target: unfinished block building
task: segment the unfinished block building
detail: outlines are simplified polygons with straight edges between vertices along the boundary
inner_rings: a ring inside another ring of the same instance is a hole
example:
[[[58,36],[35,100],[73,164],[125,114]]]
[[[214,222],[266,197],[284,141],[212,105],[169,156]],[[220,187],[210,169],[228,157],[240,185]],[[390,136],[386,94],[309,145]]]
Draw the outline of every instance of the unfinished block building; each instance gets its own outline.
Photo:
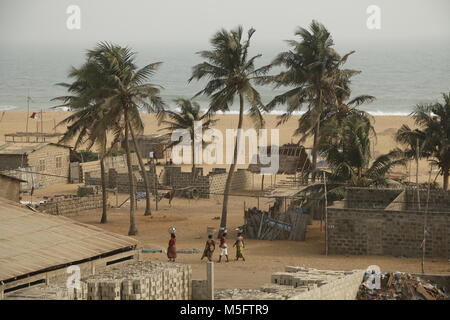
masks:
[[[153,189],[156,181],[157,188],[162,191],[166,191],[170,189],[181,190],[188,188],[195,189],[198,196],[204,198],[208,198],[212,194],[220,194],[224,192],[226,180],[228,174],[226,169],[219,168],[215,168],[205,176],[203,172],[203,168],[196,168],[194,177],[191,172],[184,172],[180,166],[165,166],[161,172],[155,176],[154,172],[150,171],[146,171],[151,189]],[[129,193],[129,182],[128,173],[124,170],[109,169],[106,175],[107,188],[117,188],[119,193]],[[251,173],[244,169],[238,169],[233,176],[231,190],[244,190],[251,187]],[[90,172],[85,174],[85,181],[86,185],[101,185],[101,180],[99,172],[94,173]],[[138,192],[145,192],[143,179],[140,171],[137,168],[133,173],[133,180]]]
[[[328,252],[338,254],[373,255],[387,255],[409,257],[421,257],[424,234],[424,226],[426,226],[426,256],[436,258],[450,258],[450,192],[439,190],[430,190],[428,206],[427,202],[428,194],[427,190],[397,189],[347,188],[345,199],[328,208],[327,228],[328,234]]]

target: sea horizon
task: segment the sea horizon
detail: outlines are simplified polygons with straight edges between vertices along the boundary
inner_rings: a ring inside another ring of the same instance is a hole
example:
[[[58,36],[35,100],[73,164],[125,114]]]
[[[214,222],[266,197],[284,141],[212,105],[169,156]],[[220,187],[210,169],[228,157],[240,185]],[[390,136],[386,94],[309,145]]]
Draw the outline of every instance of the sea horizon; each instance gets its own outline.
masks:
[[[442,92],[448,91],[450,64],[450,56],[445,53],[450,51],[450,43],[435,40],[428,43],[422,47],[414,43],[402,42],[385,42],[369,43],[358,41],[336,43],[335,49],[342,55],[354,50],[354,54],[350,56],[345,67],[362,71],[351,81],[352,95],[367,94],[375,96],[374,102],[359,107],[373,115],[409,115],[416,104],[433,102],[439,99]],[[70,46],[24,44],[7,46],[0,54],[0,111],[27,110],[27,97],[31,97],[30,110],[48,110],[60,103],[50,100],[67,93],[55,83],[71,81],[66,77],[71,66],[80,66],[84,60],[86,51],[96,44],[81,44]],[[151,47],[147,44],[135,44],[129,46],[136,52],[137,65],[141,67],[149,63],[160,61],[164,63],[149,82],[162,85],[161,96],[171,110],[175,108],[173,100],[177,98],[191,98],[201,89],[204,82],[188,81],[192,67],[202,61],[195,53],[208,48],[208,45],[188,45],[184,44],[158,45]],[[252,56],[261,52],[262,56],[255,65],[262,66],[267,64],[280,52],[289,49],[284,42],[259,44],[255,40],[251,52]],[[268,102],[275,96],[288,88],[274,89],[270,86],[257,86],[264,103]],[[208,107],[208,97],[200,96],[195,99],[205,111]],[[237,99],[228,113],[238,113]],[[270,114],[281,114],[285,111],[282,105]]]

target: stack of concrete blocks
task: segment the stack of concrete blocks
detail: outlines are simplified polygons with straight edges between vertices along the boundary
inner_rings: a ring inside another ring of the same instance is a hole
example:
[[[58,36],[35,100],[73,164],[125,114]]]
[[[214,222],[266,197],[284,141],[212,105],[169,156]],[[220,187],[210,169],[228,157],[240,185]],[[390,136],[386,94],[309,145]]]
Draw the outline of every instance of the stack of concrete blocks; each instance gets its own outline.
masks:
[[[97,281],[91,280],[93,281],[89,280],[85,282],[84,282],[87,286],[87,300],[100,300],[101,294],[100,287],[100,283]]]
[[[87,300],[190,300],[192,293],[191,280],[192,271],[190,265],[175,264],[171,264],[156,262],[146,261],[126,265],[125,267],[119,267],[113,268],[99,274],[81,280],[87,284]]]
[[[351,300],[355,299],[358,291],[363,279],[364,274],[364,270],[342,271],[320,270],[302,267],[286,266],[284,272],[277,272],[272,274],[271,283],[264,285],[261,289],[255,290],[238,289],[223,290],[217,294],[216,298],[223,299],[253,299],[260,300],[267,299],[282,300],[286,299],[291,300]]]
[[[39,211],[54,215],[61,215],[68,216],[75,215],[83,211],[94,210],[102,207],[102,195],[91,195],[93,196],[80,197],[76,197],[71,199],[56,201],[50,201],[44,204],[39,205],[37,209]]]

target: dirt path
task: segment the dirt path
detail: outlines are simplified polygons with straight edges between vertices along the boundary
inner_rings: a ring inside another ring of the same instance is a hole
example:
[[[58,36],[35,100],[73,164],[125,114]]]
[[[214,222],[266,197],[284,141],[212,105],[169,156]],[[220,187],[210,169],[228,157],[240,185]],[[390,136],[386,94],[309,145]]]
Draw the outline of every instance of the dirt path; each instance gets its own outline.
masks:
[[[370,265],[380,265],[382,272],[393,271],[420,272],[420,260],[416,259],[375,256],[362,256],[324,255],[324,235],[320,230],[319,223],[316,222],[308,228],[307,238],[306,242],[282,241],[263,241],[246,239],[246,262],[234,260],[235,251],[232,247],[229,251],[230,255],[230,263],[215,264],[216,288],[256,288],[270,281],[271,272],[281,271],[285,265],[295,265],[323,269],[345,270],[360,269],[365,269]],[[143,248],[166,248],[169,239],[168,228],[174,225],[177,229],[177,249],[195,249],[203,250],[207,227],[218,227],[220,221],[213,218],[220,215],[221,209],[221,197],[215,197],[211,199],[191,200],[175,198],[170,209],[166,200],[162,200],[159,210],[150,217],[143,217],[144,202],[140,202],[137,217],[137,225],[139,233],[136,237],[141,243]],[[100,216],[100,210],[96,212],[89,212],[73,218],[79,221],[95,225],[110,231],[126,235],[128,230],[129,222],[128,208],[126,204],[122,209],[109,209],[109,222],[104,225],[99,224]],[[229,222],[229,242],[233,243],[235,236],[235,228],[243,224],[243,212],[244,200],[247,207],[257,205],[256,199],[248,197],[232,197],[230,201]],[[192,264],[194,278],[203,280],[206,276],[205,261],[200,261],[201,254],[179,254],[177,262]],[[450,265],[448,261],[426,260],[426,273],[450,274]],[[157,253],[147,253],[142,255],[146,259],[167,261],[165,254]],[[267,208],[267,201],[260,201],[261,208]],[[218,259],[218,251],[215,251],[214,260]]]

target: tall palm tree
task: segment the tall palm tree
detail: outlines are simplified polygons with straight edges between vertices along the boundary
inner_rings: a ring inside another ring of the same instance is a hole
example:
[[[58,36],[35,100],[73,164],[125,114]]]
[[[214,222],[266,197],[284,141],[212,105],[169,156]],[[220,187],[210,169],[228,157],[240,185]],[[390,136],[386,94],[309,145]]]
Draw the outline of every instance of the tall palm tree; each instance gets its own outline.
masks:
[[[418,179],[419,173],[419,160],[430,155],[428,151],[424,148],[426,139],[425,133],[418,129],[413,130],[407,125],[402,125],[395,135],[395,140],[402,145],[406,147],[404,151],[405,156],[409,159],[413,159],[416,164],[416,184],[418,187],[419,183]]]
[[[236,165],[244,112],[245,111],[244,98],[249,103],[248,112],[257,127],[262,127],[264,123],[262,115],[264,108],[258,92],[253,86],[252,82],[258,77],[266,73],[269,67],[255,68],[254,62],[262,55],[258,54],[249,58],[248,53],[251,38],[255,31],[254,29],[250,29],[247,34],[247,38],[243,39],[243,30],[242,25],[238,27],[230,31],[223,29],[214,34],[210,42],[212,46],[212,50],[206,51],[202,51],[198,53],[205,61],[193,67],[192,75],[189,82],[194,79],[199,80],[205,78],[209,80],[204,89],[197,93],[197,96],[202,94],[210,97],[210,102],[208,114],[212,114],[218,111],[228,112],[236,96],[239,98],[239,118],[237,126],[238,131],[234,147],[233,161],[230,167],[227,178],[224,193],[221,221],[221,232],[226,227],[227,221],[227,212],[229,195],[232,178]]]
[[[69,73],[69,77],[75,80],[71,83],[60,83],[56,85],[66,88],[70,95],[58,97],[51,100],[61,100],[63,104],[56,107],[66,106],[75,112],[57,124],[66,126],[67,128],[64,134],[58,142],[65,143],[75,139],[74,150],[78,149],[81,144],[88,143],[87,150],[91,149],[94,145],[98,145],[100,153],[101,183],[102,191],[102,214],[100,223],[107,223],[107,198],[104,159],[110,152],[107,147],[107,133],[110,129],[111,125],[103,121],[101,103],[102,99],[107,96],[107,91],[102,87],[105,80],[97,65],[87,61],[81,68],[72,68]]]
[[[135,65],[135,53],[129,48],[107,43],[99,43],[95,49],[88,52],[88,56],[91,61],[99,66],[105,75],[108,81],[108,95],[102,102],[102,108],[106,110],[103,117],[106,122],[116,124],[116,129],[113,134],[116,140],[120,139],[124,135],[124,146],[126,155],[130,190],[130,226],[128,234],[133,235],[137,234],[137,230],[135,220],[135,188],[133,176],[129,143],[131,139],[135,143],[134,137],[136,131],[138,133],[143,132],[143,124],[140,115],[140,110],[143,108],[149,112],[155,113],[159,118],[164,108],[164,103],[159,95],[160,91],[160,87],[147,82],[161,63],[160,62],[149,64],[140,69]],[[141,168],[147,195],[147,202],[146,209],[149,213],[150,204],[149,193],[150,188],[144,165],[141,156],[137,150],[136,154]]]
[[[315,171],[317,160],[317,145],[320,135],[321,118],[327,106],[337,106],[339,96],[343,96],[346,89],[344,80],[349,79],[360,71],[341,68],[353,51],[341,57],[333,48],[334,43],[330,33],[323,25],[316,21],[311,21],[310,30],[299,27],[295,33],[302,41],[290,40],[288,42],[292,49],[281,53],[271,63],[270,67],[284,67],[285,70],[276,75],[260,78],[259,83],[265,84],[272,83],[277,87],[285,86],[293,88],[282,94],[276,96],[267,106],[270,111],[278,105],[287,105],[286,112],[280,117],[281,123],[285,121],[295,112],[300,110],[306,104],[308,122],[297,132],[307,136],[313,134],[312,167],[312,178],[315,182]]]
[[[176,130],[185,130],[189,131],[191,140],[192,171],[193,179],[195,178],[195,161],[196,157],[195,152],[196,152],[195,143],[196,140],[203,138],[196,136],[196,122],[201,122],[201,127],[199,129],[203,132],[211,127],[217,120],[212,119],[210,114],[205,113],[201,114],[200,106],[197,102],[193,102],[188,99],[175,99],[174,101],[181,111],[177,112],[169,110],[164,110],[164,116],[168,116],[169,120],[162,120],[160,123],[168,126],[159,130],[168,130],[173,133]],[[172,143],[172,146],[181,143],[181,139]],[[205,143],[201,140],[202,145]]]
[[[450,91],[448,94],[444,93],[442,95],[444,101],[426,104],[418,104],[412,114],[416,124],[420,127],[416,131],[412,131],[410,134],[413,138],[415,134],[420,137],[424,137],[422,144],[424,153],[433,158],[432,163],[438,166],[443,177],[443,189],[448,191],[448,187],[450,172]]]

